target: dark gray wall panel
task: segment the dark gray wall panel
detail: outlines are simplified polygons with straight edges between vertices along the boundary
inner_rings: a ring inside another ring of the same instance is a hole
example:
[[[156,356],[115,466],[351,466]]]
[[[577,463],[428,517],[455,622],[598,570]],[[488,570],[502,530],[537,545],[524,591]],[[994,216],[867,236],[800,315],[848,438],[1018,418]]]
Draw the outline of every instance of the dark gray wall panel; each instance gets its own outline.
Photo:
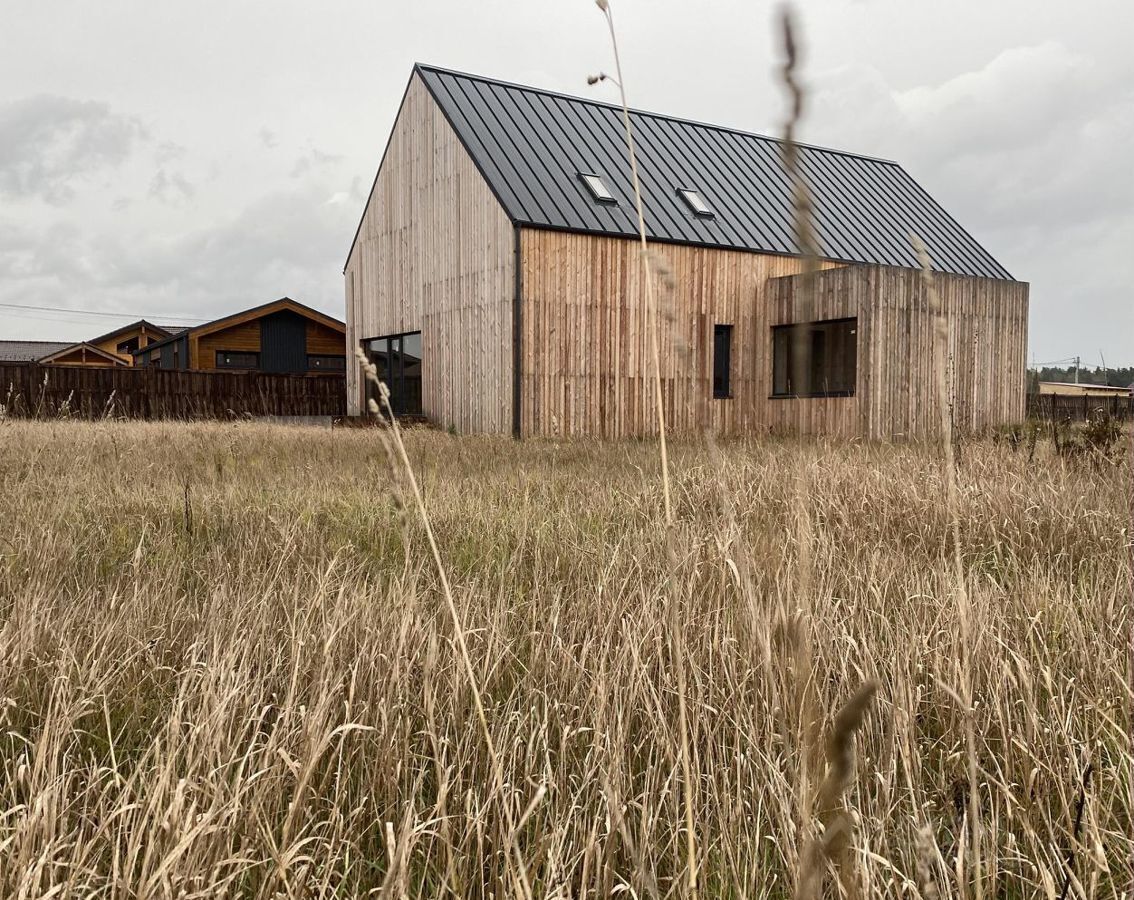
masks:
[[[292,311],[285,310],[265,316],[260,320],[261,328],[261,370],[266,372],[285,373],[301,373],[307,371],[306,348],[306,318]]]

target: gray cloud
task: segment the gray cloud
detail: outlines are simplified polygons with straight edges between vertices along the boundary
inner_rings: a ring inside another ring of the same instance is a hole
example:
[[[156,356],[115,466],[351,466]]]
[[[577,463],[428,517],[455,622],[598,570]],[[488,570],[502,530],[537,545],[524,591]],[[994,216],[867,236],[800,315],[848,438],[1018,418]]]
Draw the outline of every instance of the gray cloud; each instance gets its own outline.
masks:
[[[11,221],[0,221],[0,301],[22,302],[30,297],[45,306],[68,306],[80,295],[86,308],[167,309],[203,319],[287,295],[335,313],[340,302],[338,285],[326,278],[327,261],[342,256],[357,216],[356,198],[350,190],[335,191],[309,183],[295,189],[265,194],[226,220],[190,232],[152,230],[128,235],[92,232],[70,224],[56,224],[34,232]]]
[[[125,161],[144,132],[136,120],[114,113],[107,104],[48,95],[39,95],[0,104],[0,193],[13,198],[37,197],[53,204],[65,203],[74,195],[73,184],[104,168],[117,166]]]
[[[1103,342],[1126,359],[1134,358],[1129,342],[1134,322],[1128,287],[1134,277],[1134,263],[1128,250],[1134,239],[1134,183],[1124,149],[1134,141],[1134,84],[1124,67],[1104,67],[1054,40],[1005,50],[983,66],[936,84],[897,90],[874,68],[853,65],[821,73],[815,78],[811,135],[822,142],[867,149],[898,160],[1019,278],[1032,283],[1032,343],[1043,359],[1092,352]],[[1111,323],[1100,331],[1098,320]]]
[[[175,204],[185,200],[192,199],[196,192],[195,188],[181,172],[177,171],[170,172],[162,168],[155,173],[149,188],[149,194],[163,202]]]

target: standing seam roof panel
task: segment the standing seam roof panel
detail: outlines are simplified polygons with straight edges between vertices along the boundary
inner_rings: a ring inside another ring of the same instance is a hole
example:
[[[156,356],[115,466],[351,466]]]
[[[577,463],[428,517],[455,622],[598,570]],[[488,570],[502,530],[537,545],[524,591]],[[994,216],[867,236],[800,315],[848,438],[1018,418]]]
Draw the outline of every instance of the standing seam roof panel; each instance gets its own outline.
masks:
[[[595,216],[600,231],[621,231],[625,228],[624,213],[619,205],[597,203],[590,195],[578,176],[582,172],[596,173],[603,168],[589,141],[581,140],[576,125],[563,116],[551,110],[549,106],[556,98],[532,92],[526,92],[534,113],[540,116],[542,126],[549,132],[558,132],[557,146],[571,148],[562,155],[572,170],[571,181],[578,195]],[[618,186],[612,185],[617,194]]]
[[[516,224],[633,237],[637,228],[621,107],[421,65],[415,68],[506,211]],[[631,111],[648,237],[657,240],[742,250],[798,255],[792,185],[783,164],[783,144],[776,139],[656,114]],[[915,230],[926,242],[936,271],[1011,280],[1005,269],[897,163],[800,144],[800,167],[812,194],[816,235],[825,258],[910,268],[918,266],[907,233]],[[615,205],[594,202],[577,176],[581,170],[602,175],[619,203]],[[676,192],[680,188],[700,190],[714,212],[712,219],[693,215]]]
[[[491,104],[480,94],[480,85],[474,82],[467,85],[460,85],[470,110],[480,121],[484,129],[483,134],[491,140],[484,144],[490,151],[493,145],[501,151],[498,155],[508,163],[515,174],[517,181],[515,186],[530,198],[533,212],[538,211],[539,218],[548,218],[555,211],[555,206],[538,180],[532,177],[531,166],[513,137],[501,124],[497,116],[498,104],[494,97]]]
[[[580,142],[588,148],[594,163],[591,173],[602,177],[616,199],[616,204],[606,204],[591,200],[599,207],[611,210],[611,221],[613,230],[629,235],[634,233],[629,217],[632,213],[627,213],[625,218],[614,210],[625,212],[634,208],[633,191],[629,171],[619,165],[617,151],[612,157],[612,151],[605,141],[601,140],[602,132],[596,132],[591,122],[584,119],[569,107],[558,110],[564,125],[575,132]],[[553,106],[564,107],[562,98],[553,97]],[[577,181],[579,173],[575,172],[569,176]]]
[[[650,156],[655,156],[663,165],[665,183],[658,185],[657,193],[667,202],[673,218],[682,220],[688,228],[704,240],[716,243],[733,243],[729,228],[716,217],[698,217],[691,213],[676,191],[683,187],[696,187],[690,173],[695,156],[688,154],[683,158],[670,149],[661,133],[655,130],[657,122],[649,117],[641,117],[635,128],[635,143],[640,143]]]
[[[525,156],[525,162],[531,174],[531,178],[543,188],[553,206],[563,220],[576,219],[583,222],[590,221],[595,228],[600,224],[598,218],[588,211],[584,211],[583,207],[572,202],[569,186],[564,184],[555,169],[560,169],[553,162],[557,155],[551,145],[546,144],[524,116],[511,92],[498,91],[501,109],[515,130],[513,135],[518,143],[521,139],[526,144],[528,152]]]
[[[685,158],[686,168],[680,173],[686,180],[673,185],[673,200],[681,212],[711,233],[716,235],[719,243],[744,247],[763,246],[766,242],[763,236],[747,217],[740,215],[728,216],[729,205],[725,201],[726,194],[719,182],[718,173],[706,165],[704,152],[691,152]],[[658,143],[672,160],[680,160],[680,151],[676,136],[663,119],[657,118],[649,121],[650,129],[656,129]],[[695,190],[700,193],[712,212],[712,217],[698,217],[687,209],[676,191],[682,188]],[[690,150],[703,151],[704,147],[697,147],[703,136],[698,130],[691,130],[688,136]]]
[[[794,221],[787,223],[776,210],[777,203],[768,184],[761,182],[758,169],[744,163],[743,149],[735,145],[731,135],[724,132],[713,132],[710,140],[706,134],[706,144],[716,142],[718,153],[733,162],[729,169],[733,175],[732,183],[737,184],[739,179],[748,185],[752,196],[757,201],[748,205],[749,214],[763,225],[764,231],[769,237],[767,249],[792,253],[796,252],[796,242]]]
[[[857,198],[859,191],[845,176],[843,172],[827,167],[826,155],[818,154],[808,154],[801,161],[801,169],[810,180],[824,183],[826,195],[844,197],[842,202],[832,205],[842,226],[841,233],[849,248],[848,252],[859,258],[869,257],[871,246],[890,265],[905,265],[906,261],[893,245],[889,235],[882,232],[878,227],[879,217],[868,214],[866,208],[870,202],[869,197],[865,202]]]

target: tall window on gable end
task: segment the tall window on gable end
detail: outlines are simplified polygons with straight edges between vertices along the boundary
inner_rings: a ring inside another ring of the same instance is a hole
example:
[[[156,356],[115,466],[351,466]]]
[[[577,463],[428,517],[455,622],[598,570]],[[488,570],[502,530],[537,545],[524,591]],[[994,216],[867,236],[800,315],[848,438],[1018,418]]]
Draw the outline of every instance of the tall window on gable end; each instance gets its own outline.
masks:
[[[855,393],[857,369],[857,318],[846,318],[808,323],[777,326],[773,328],[773,397],[818,397],[851,396]]]
[[[717,399],[726,399],[731,397],[730,382],[732,325],[726,324],[716,324],[714,328],[713,361],[713,397]]]

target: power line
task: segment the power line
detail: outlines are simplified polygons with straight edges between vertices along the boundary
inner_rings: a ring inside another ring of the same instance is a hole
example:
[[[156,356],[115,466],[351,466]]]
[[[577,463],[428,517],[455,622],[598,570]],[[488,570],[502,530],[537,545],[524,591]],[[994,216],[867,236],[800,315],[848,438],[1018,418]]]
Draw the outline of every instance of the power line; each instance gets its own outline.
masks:
[[[207,321],[206,319],[175,314],[169,314],[149,315],[133,313],[117,313],[77,309],[5,303],[0,303],[0,308],[8,309],[42,311],[105,317],[137,319],[162,319],[168,321],[173,320],[199,323]]]

